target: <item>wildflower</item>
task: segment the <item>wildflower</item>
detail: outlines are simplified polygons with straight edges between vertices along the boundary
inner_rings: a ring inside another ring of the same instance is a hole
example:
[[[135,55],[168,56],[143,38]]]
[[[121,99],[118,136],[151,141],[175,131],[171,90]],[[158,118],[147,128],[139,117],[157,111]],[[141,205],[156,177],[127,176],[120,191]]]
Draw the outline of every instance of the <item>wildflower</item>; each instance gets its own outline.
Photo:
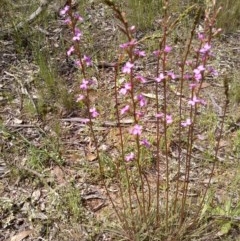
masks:
[[[138,111],[136,113],[136,118],[139,119],[143,117],[144,116],[144,112]]]
[[[135,55],[137,55],[139,57],[145,57],[146,55],[145,51],[137,50],[134,51]]]
[[[172,77],[170,78],[174,80],[176,77],[174,73],[175,72],[169,71],[168,70],[167,75],[170,77]]]
[[[166,53],[169,53],[172,49],[172,47],[166,45],[164,49],[165,54]]]
[[[122,108],[120,112],[121,114],[122,115],[126,113],[130,108],[129,104],[128,106],[127,104],[126,106]]]
[[[198,69],[194,69],[193,72],[194,72],[194,76],[195,80],[200,81],[202,79],[202,75],[200,70]]]
[[[85,62],[87,67],[91,66],[92,64],[91,58],[85,55],[84,56],[82,59],[83,62]]]
[[[64,22],[66,24],[71,24],[71,19],[69,17],[65,19]]]
[[[186,80],[190,80],[192,77],[192,75],[188,73],[184,74],[184,79]]]
[[[160,73],[158,77],[154,79],[158,82],[159,83],[166,77],[162,74],[164,73]]]
[[[153,54],[157,57],[159,57],[161,53],[161,51],[160,50],[157,50],[153,51]]]
[[[96,118],[99,114],[96,110],[96,108],[92,107],[94,108],[90,108],[90,110],[89,110],[93,118]]]
[[[203,33],[198,33],[198,39],[202,41],[203,41],[205,37]]]
[[[192,60],[187,60],[186,63],[187,66],[192,66],[193,63]]]
[[[74,51],[74,46],[71,46],[67,52],[67,55],[70,56]]]
[[[74,13],[74,17],[77,21],[82,22],[83,20],[83,18],[78,14],[80,13]]]
[[[65,16],[69,10],[70,8],[70,6],[66,5],[61,11],[60,9],[60,14],[61,16]]]
[[[76,102],[79,102],[83,100],[84,99],[84,95],[80,94],[79,94],[76,100]]]
[[[203,54],[205,54],[209,52],[211,48],[211,45],[208,43],[207,43],[202,47],[204,48],[201,48],[199,52]]]
[[[197,83],[193,82],[189,84],[189,88],[191,89],[195,89],[193,88],[197,87]]]
[[[86,124],[91,121],[89,120],[91,119],[86,118],[80,120],[85,124]]]
[[[131,72],[131,70],[134,66],[135,65],[129,62],[127,62],[122,69],[123,74],[124,73],[126,73],[130,74]]]
[[[205,102],[203,100],[199,99],[195,96],[194,95],[192,99],[188,101],[188,105],[189,104],[193,106],[197,103],[205,104]]]
[[[170,115],[166,115],[166,122],[167,124],[171,124],[173,121],[172,116]]]
[[[125,95],[126,95],[126,94],[130,89],[131,91],[131,87],[132,88],[130,83],[125,83],[124,88],[121,88],[119,92],[120,94]]]
[[[123,49],[127,49],[126,48],[135,46],[137,43],[135,39],[134,39],[129,42],[121,44],[120,45],[119,47]]]
[[[213,74],[212,75],[217,77],[218,75],[218,71],[211,66],[209,66],[208,69],[209,73]]]
[[[129,29],[132,33],[136,31],[136,27],[135,26],[131,26]]]
[[[80,41],[80,38],[82,35],[81,31],[77,28],[75,28],[75,33],[73,38],[71,39],[74,41]]]
[[[146,83],[146,79],[141,75],[137,75],[134,77],[142,83]]]
[[[159,118],[163,118],[164,114],[162,113],[158,113],[154,116],[156,116],[156,118],[161,119]]]
[[[197,68],[198,71],[201,72],[205,70],[205,67],[203,65],[199,65]]]
[[[80,89],[87,90],[88,89],[89,81],[84,79],[82,80],[82,84],[80,85]]]
[[[147,103],[147,102],[143,95],[141,94],[137,96],[137,98],[141,107],[144,107]]]
[[[80,67],[81,69],[81,64],[80,60],[75,60],[74,63],[76,67]]]
[[[134,153],[132,152],[130,153],[129,154],[125,156],[125,161],[130,162],[128,161],[132,161],[135,157]]]
[[[188,126],[190,126],[192,123],[190,118],[187,118],[186,121],[182,122],[181,125],[185,127]]]
[[[130,130],[130,133],[133,135],[141,135],[142,131],[142,126],[141,126],[137,124]]]
[[[142,145],[146,147],[146,148],[150,148],[151,144],[150,145],[149,141],[145,138],[141,140],[140,143]]]

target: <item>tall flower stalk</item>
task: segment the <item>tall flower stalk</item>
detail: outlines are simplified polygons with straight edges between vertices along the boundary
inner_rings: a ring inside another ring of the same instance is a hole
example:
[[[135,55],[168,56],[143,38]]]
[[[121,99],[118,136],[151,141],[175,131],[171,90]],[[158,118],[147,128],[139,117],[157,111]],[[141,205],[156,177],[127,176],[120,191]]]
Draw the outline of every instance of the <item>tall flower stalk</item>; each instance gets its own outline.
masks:
[[[121,203],[116,203],[109,192],[105,175],[105,168],[101,161],[98,139],[94,131],[94,122],[102,115],[98,111],[96,104],[91,102],[89,91],[94,82],[88,74],[88,69],[92,64],[91,59],[83,53],[80,44],[83,34],[78,26],[83,20],[80,15],[72,11],[71,3],[61,10],[61,15],[65,17],[65,22],[72,31],[72,45],[67,52],[68,56],[72,55],[76,57],[75,62],[82,74],[78,101],[83,101],[87,110],[86,124],[88,124],[99,163],[99,170],[109,199],[130,241],[137,240],[138,222],[141,222],[145,232],[150,235],[151,230],[156,230],[164,226],[167,235],[176,235],[180,238],[189,210],[188,197],[193,161],[193,148],[197,135],[196,131],[199,119],[199,109],[206,105],[206,101],[202,97],[202,87],[207,75],[217,76],[216,70],[208,64],[213,56],[212,39],[220,30],[213,29],[218,11],[214,6],[207,8],[205,14],[204,27],[201,31],[197,28],[202,13],[200,8],[191,7],[191,10],[196,9],[196,14],[188,38],[181,51],[174,44],[171,40],[171,33],[181,20],[172,21],[170,17],[168,1],[164,1],[163,17],[160,26],[162,33],[158,40],[158,48],[151,53],[156,58],[156,62],[154,77],[143,76],[136,68],[137,61],[147,58],[147,54],[140,43],[135,37],[136,27],[128,24],[125,15],[113,1],[103,0],[113,10],[119,22],[119,28],[126,37],[126,41],[118,46],[118,59],[114,66],[114,95],[115,108],[114,112],[120,138],[119,155],[115,164]],[[145,152],[152,153],[155,165],[155,176],[151,176],[155,184],[150,183],[145,162],[147,158]],[[149,77],[154,84],[152,89],[154,100],[148,100],[144,91],[144,86],[148,83]],[[201,204],[192,223],[196,223],[212,177],[216,162],[214,162],[209,178],[209,182],[203,195]],[[154,119],[155,131],[152,135],[147,132],[149,115]],[[170,154],[173,143],[177,146],[177,155],[175,163]],[[215,148],[215,159],[218,152],[223,129],[223,117],[221,125],[220,137]],[[122,120],[127,117],[131,119],[131,124],[127,130],[122,125]],[[175,106],[170,102],[169,95],[176,97]],[[176,178],[171,178],[172,170],[175,164]],[[177,91],[172,91],[172,82],[177,86]],[[124,81],[119,81],[120,76],[124,77]],[[183,171],[183,179],[179,179]],[[224,115],[226,114],[227,100]]]

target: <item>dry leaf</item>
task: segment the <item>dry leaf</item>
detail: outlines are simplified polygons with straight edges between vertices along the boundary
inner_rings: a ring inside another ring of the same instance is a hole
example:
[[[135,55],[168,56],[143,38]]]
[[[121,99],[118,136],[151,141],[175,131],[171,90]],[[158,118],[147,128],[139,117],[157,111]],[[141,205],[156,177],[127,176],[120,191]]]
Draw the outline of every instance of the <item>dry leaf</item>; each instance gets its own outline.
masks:
[[[65,183],[64,176],[65,175],[61,168],[59,166],[55,166],[51,172],[52,175],[55,176],[59,184]]]
[[[87,160],[91,162],[97,159],[97,156],[94,154],[91,153],[86,156]]]
[[[16,118],[14,118],[13,122],[14,120],[14,124],[22,124],[23,122],[23,120]]]
[[[26,230],[24,231],[23,231],[19,233],[18,234],[13,236],[14,237],[11,237],[9,241],[20,241],[27,237],[28,236],[34,231],[32,230]]]

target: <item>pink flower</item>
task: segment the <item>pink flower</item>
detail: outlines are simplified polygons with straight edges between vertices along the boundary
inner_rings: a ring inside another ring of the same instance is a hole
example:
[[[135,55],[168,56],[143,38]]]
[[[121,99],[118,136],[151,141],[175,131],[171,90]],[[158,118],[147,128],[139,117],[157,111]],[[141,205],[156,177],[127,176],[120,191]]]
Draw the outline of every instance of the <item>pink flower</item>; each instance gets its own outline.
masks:
[[[141,75],[136,75],[136,77],[134,77],[142,83],[146,83],[146,79]]]
[[[169,71],[168,70],[167,75],[171,77],[172,80],[173,78],[173,81],[176,77],[174,73],[175,72]]]
[[[135,157],[134,153],[132,152],[130,153],[129,154],[125,156],[125,161],[130,162],[128,161],[132,161]]]
[[[142,145],[146,147],[146,148],[150,148],[151,146],[151,145],[147,139],[145,138],[141,140],[140,143]]]
[[[81,64],[80,60],[75,60],[74,64],[75,64],[76,67],[80,67],[81,69]]]
[[[84,95],[80,94],[79,94],[77,99],[76,102],[79,102],[83,100],[84,99]]]
[[[188,126],[190,126],[192,123],[190,118],[187,118],[186,121],[182,122],[181,125],[185,127]]]
[[[135,32],[136,31],[136,27],[134,26],[132,26],[128,29],[132,32]]]
[[[166,77],[162,74],[164,73],[160,73],[158,77],[154,79],[158,82],[159,83]]]
[[[125,49],[129,47],[135,46],[137,43],[135,39],[131,40],[130,42],[124,43],[120,45],[120,48]]]
[[[200,81],[202,78],[202,73],[205,69],[206,68],[202,65],[199,66],[195,69],[192,71],[194,72],[194,76],[195,80]]]
[[[137,110],[136,115],[137,119],[139,119],[143,117],[144,116],[144,112],[138,111]]]
[[[88,89],[89,81],[84,79],[82,80],[82,84],[80,85],[80,89],[87,90]]]
[[[129,104],[128,106],[127,104],[126,106],[122,108],[120,112],[121,114],[122,115],[126,113],[130,108]]]
[[[82,119],[82,121],[85,125],[86,124],[91,121],[87,118],[84,119]]]
[[[131,90],[131,88],[132,88],[130,83],[125,83],[124,87],[120,89],[119,93],[123,95],[126,95],[129,90]]]
[[[212,75],[217,77],[218,75],[218,71],[211,66],[209,66],[208,69],[209,73],[213,74]]]
[[[137,55],[139,57],[145,57],[146,55],[145,51],[136,50],[134,51],[135,55]]]
[[[80,37],[82,36],[81,31],[77,28],[75,28],[75,33],[73,38],[71,39],[74,41],[80,41]]]
[[[164,49],[165,54],[166,53],[169,53],[172,49],[172,47],[166,45]]]
[[[200,70],[198,69],[194,69],[193,72],[194,72],[194,76],[195,80],[200,81],[202,79],[202,75]]]
[[[83,20],[83,19],[80,15],[79,13],[74,13],[74,18],[78,21],[82,22]]]
[[[197,68],[197,69],[199,72],[203,72],[205,69],[206,68],[202,65],[199,65]]]
[[[204,48],[201,48],[199,52],[203,54],[205,54],[209,52],[211,48],[211,45],[208,43],[207,43],[202,47]]]
[[[92,108],[89,110],[93,118],[96,118],[99,114],[96,110],[96,108],[92,107],[94,108]]]
[[[164,114],[162,113],[158,113],[154,116],[157,116],[155,117],[159,119],[164,117]]]
[[[70,56],[74,51],[74,46],[71,46],[67,52],[67,55]]]
[[[70,8],[71,7],[67,5],[61,10],[60,11],[60,15],[62,16],[66,15]]]
[[[203,41],[205,37],[203,33],[198,33],[198,39],[202,41]]]
[[[197,83],[195,83],[193,82],[189,84],[189,88],[191,89],[195,89],[193,88],[197,87]]]
[[[64,22],[66,24],[70,24],[71,23],[71,19],[69,17],[65,19]]]
[[[161,53],[161,51],[160,50],[157,50],[153,51],[153,54],[157,57],[159,57]]]
[[[137,96],[137,98],[141,107],[144,107],[147,103],[147,102],[143,95],[141,94]]]
[[[188,105],[189,104],[193,106],[197,103],[200,103],[204,105],[205,103],[205,101],[201,99],[199,99],[195,96],[194,95],[192,99],[188,101]]]
[[[167,124],[171,124],[173,121],[172,116],[170,115],[166,115],[166,122]]]
[[[83,62],[85,62],[87,67],[91,66],[92,64],[91,58],[85,55],[84,56],[82,59]]]
[[[192,75],[188,73],[187,72],[184,76],[185,81],[186,80],[190,80],[192,77]]]
[[[142,131],[142,126],[141,126],[137,124],[130,130],[130,133],[133,135],[141,135]]]
[[[129,62],[127,62],[122,69],[123,74],[124,73],[126,73],[130,74],[131,72],[131,70],[134,66],[135,65]]]
[[[202,79],[202,75],[199,71],[199,73],[195,73],[194,77],[196,81],[200,81]]]

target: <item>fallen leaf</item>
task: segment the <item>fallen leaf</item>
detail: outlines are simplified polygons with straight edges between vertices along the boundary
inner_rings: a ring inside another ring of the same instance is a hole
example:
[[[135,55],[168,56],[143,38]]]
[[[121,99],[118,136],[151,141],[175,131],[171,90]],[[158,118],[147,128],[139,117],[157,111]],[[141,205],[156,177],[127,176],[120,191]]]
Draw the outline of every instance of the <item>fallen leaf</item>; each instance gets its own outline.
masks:
[[[51,172],[52,175],[56,178],[58,183],[61,184],[65,183],[64,176],[65,175],[61,168],[59,166],[55,166]]]
[[[86,156],[87,160],[91,162],[97,159],[97,156],[94,154],[90,154],[92,153],[89,154]]]
[[[22,124],[23,122],[23,120],[16,118],[14,118],[13,122],[14,120],[14,124]]]
[[[28,236],[34,231],[32,230],[26,230],[24,231],[23,231],[19,233],[18,234],[13,236],[14,237],[11,237],[9,241],[20,241],[27,237]]]

